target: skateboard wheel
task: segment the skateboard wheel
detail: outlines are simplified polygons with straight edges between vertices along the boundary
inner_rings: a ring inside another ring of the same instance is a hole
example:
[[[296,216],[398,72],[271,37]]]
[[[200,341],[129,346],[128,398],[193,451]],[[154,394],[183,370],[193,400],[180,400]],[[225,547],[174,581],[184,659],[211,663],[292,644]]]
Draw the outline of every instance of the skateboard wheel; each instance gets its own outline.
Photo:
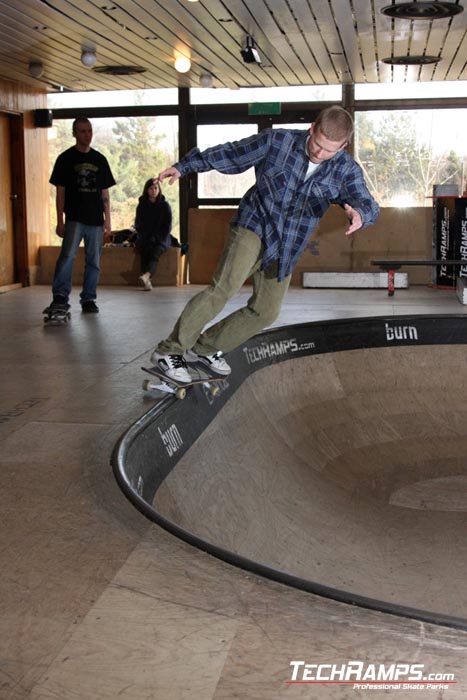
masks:
[[[144,379],[142,385],[142,389],[145,391],[150,391],[151,387],[151,380],[147,379]]]
[[[220,388],[217,386],[211,386],[210,389],[210,395],[213,397],[217,396],[220,392]]]
[[[182,400],[185,398],[186,394],[186,389],[184,388],[179,388],[175,393],[176,398]]]

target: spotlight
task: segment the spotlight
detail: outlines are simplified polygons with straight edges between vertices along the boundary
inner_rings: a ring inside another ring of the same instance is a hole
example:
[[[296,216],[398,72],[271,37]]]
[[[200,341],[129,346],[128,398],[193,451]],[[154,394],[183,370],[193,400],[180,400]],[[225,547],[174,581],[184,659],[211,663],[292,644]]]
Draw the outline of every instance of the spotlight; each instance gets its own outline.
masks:
[[[240,51],[244,62],[247,63],[252,63],[261,64],[261,60],[257,49],[256,48],[254,38],[249,35],[246,38],[245,48]]]
[[[84,66],[92,68],[96,63],[97,57],[96,59],[96,54],[95,50],[85,49],[82,52],[81,57],[81,61]]]
[[[189,71],[191,67],[191,62],[189,58],[183,56],[179,56],[175,61],[174,66],[177,71],[181,73],[185,73]]]
[[[32,77],[37,78],[43,77],[42,76],[44,72],[44,68],[42,62],[36,61],[31,61],[28,67],[29,73]]]
[[[205,88],[211,88],[213,84],[213,76],[210,74],[202,74],[199,79],[199,81],[200,87]]]

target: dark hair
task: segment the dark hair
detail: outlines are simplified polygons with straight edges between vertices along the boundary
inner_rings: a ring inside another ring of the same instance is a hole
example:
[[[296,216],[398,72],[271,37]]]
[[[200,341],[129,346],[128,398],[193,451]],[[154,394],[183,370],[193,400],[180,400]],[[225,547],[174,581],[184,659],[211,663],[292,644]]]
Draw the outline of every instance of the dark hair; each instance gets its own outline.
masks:
[[[156,178],[151,178],[146,181],[144,185],[142,194],[139,200],[142,201],[149,201],[148,194],[148,190],[153,184],[157,184],[159,188],[159,192],[156,198],[156,202],[159,202],[162,196],[162,192],[159,180]]]

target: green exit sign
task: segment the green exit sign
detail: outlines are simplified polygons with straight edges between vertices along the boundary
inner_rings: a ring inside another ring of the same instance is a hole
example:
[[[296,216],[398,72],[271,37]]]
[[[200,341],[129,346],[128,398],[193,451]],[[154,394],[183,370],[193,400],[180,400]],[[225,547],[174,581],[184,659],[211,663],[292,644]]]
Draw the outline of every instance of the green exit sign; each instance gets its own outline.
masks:
[[[281,102],[260,102],[256,103],[248,103],[248,115],[276,115],[281,114]]]

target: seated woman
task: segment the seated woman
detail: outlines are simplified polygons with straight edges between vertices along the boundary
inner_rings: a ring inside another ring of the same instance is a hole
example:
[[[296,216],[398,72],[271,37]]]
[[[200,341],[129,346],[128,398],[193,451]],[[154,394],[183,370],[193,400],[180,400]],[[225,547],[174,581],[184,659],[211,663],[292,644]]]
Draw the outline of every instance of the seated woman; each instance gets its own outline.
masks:
[[[171,228],[172,224],[172,213],[171,208],[161,191],[160,184],[157,178],[152,178],[146,181],[136,210],[135,225],[137,232],[137,247],[141,256],[141,265],[142,273],[139,279],[145,290],[149,291],[153,288],[151,280],[155,273],[160,256],[172,246]]]

